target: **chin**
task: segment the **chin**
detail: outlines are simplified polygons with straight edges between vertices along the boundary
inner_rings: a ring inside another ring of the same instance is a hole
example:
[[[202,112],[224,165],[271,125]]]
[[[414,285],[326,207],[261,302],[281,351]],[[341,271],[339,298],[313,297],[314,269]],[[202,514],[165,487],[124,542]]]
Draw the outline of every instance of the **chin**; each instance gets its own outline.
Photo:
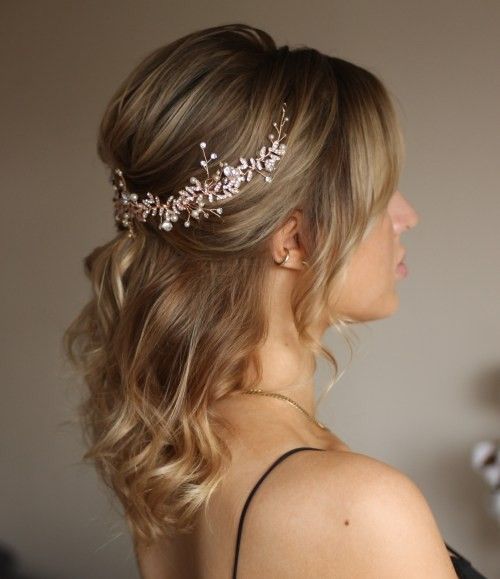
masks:
[[[399,295],[394,291],[390,296],[368,307],[363,308],[358,311],[352,311],[349,315],[350,323],[373,321],[389,317],[395,313],[399,308],[400,302]]]
[[[383,309],[382,308],[381,314],[375,319],[379,319],[389,317],[395,313],[399,309],[400,301],[399,295],[394,291],[391,296],[386,302]]]

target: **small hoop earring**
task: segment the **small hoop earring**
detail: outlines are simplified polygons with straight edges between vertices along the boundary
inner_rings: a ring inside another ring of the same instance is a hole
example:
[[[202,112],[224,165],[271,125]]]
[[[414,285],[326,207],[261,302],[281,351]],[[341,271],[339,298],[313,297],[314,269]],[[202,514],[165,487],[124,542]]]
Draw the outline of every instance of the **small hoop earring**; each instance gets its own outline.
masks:
[[[288,249],[286,248],[285,248],[287,252],[286,256],[280,261],[278,263],[275,259],[274,262],[278,265],[282,265],[288,261],[290,254]]]

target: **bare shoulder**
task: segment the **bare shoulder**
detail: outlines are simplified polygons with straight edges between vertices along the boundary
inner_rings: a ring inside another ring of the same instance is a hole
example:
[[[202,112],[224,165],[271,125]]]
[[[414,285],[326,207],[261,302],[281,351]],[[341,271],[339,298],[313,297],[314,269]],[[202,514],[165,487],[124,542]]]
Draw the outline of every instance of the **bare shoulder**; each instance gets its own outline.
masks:
[[[261,576],[294,577],[313,576],[318,577],[409,578],[432,577],[436,579],[456,579],[456,575],[438,526],[427,502],[419,487],[406,475],[390,465],[366,455],[349,451],[328,450],[323,452],[301,452],[288,458],[265,484],[249,522],[253,529],[247,533],[252,540],[247,552],[247,566],[252,567],[252,555],[258,557]],[[283,561],[287,562],[288,569],[285,574]]]

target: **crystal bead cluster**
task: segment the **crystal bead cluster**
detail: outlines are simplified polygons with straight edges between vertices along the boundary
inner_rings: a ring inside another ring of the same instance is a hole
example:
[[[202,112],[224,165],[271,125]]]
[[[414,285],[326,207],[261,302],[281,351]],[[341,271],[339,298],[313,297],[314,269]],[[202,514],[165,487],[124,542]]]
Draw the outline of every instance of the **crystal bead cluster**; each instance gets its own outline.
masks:
[[[285,155],[286,145],[280,142],[288,135],[282,132],[284,125],[289,120],[286,114],[286,103],[283,103],[280,121],[273,123],[278,135],[268,134],[272,146],[261,146],[258,156],[247,159],[240,157],[238,166],[232,166],[225,162],[218,161],[219,166],[214,175],[210,175],[209,164],[217,158],[217,153],[211,153],[208,159],[205,153],[207,145],[204,141],[199,144],[204,158],[199,162],[206,172],[206,177],[203,182],[195,177],[190,177],[190,184],[181,189],[176,196],[170,195],[165,203],[162,203],[157,195],[147,192],[141,201],[138,194],[127,191],[123,172],[117,168],[113,170],[111,181],[115,190],[114,202],[115,208],[115,219],[129,230],[129,236],[134,237],[133,217],[145,222],[149,217],[159,216],[159,229],[169,232],[175,222],[183,218],[185,227],[189,227],[191,218],[200,219],[201,216],[208,217],[211,213],[219,217],[223,211],[222,207],[214,208],[205,208],[206,200],[210,202],[231,197],[238,193],[242,183],[248,182],[257,174],[262,175],[267,183],[272,181],[271,173],[275,170],[275,164]]]

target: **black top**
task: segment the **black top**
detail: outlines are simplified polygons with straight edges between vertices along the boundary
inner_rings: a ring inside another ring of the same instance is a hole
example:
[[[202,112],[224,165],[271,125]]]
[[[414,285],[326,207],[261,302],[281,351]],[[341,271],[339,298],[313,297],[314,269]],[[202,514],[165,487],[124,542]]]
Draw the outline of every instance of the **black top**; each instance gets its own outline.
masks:
[[[259,479],[250,492],[245,502],[241,513],[238,527],[236,544],[233,568],[232,578],[236,579],[239,553],[244,518],[251,500],[260,485],[273,468],[290,455],[296,452],[304,450],[316,450],[320,451],[325,449],[310,447],[298,447],[290,450],[279,456],[268,468]],[[459,579],[488,579],[472,567],[471,563],[446,543],[445,544],[448,550],[456,573]]]

